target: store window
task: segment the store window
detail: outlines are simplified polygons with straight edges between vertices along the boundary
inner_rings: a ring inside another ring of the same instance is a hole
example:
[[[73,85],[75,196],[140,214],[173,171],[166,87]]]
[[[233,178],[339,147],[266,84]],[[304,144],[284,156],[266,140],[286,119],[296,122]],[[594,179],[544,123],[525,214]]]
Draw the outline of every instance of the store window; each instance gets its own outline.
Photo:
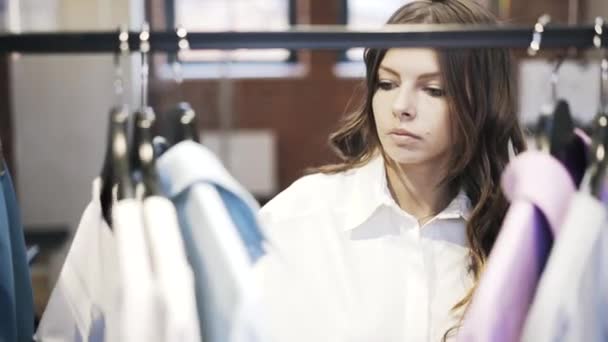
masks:
[[[358,0],[342,0],[341,24],[347,25],[349,28],[366,29],[376,29],[382,27],[390,16],[399,8],[410,1],[398,0],[384,0],[380,1]],[[363,48],[354,48],[345,51],[342,55],[342,61],[363,61]]]
[[[180,24],[190,32],[227,31],[248,31],[285,30],[295,23],[295,0],[166,0],[166,10],[169,28]],[[295,62],[295,52],[287,49],[239,49],[230,51],[214,50],[196,50],[182,52],[180,59],[184,62],[202,63],[222,61],[228,59],[234,62]]]

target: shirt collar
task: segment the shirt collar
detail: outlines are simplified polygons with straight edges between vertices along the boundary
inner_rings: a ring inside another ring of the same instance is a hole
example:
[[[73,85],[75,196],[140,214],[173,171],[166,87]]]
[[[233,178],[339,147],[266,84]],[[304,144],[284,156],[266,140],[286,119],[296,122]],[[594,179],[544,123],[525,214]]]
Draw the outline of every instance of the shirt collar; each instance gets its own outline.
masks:
[[[259,204],[251,194],[232,177],[215,154],[203,145],[190,141],[183,141],[170,148],[158,159],[156,164],[158,169],[160,181],[164,191],[169,197],[175,197],[196,184],[203,183],[211,184],[219,186],[236,195],[256,211],[259,209]]]
[[[367,221],[381,206],[389,206],[398,207],[388,188],[385,165],[382,155],[378,154],[372,158],[369,162],[362,166],[351,171],[351,173],[346,176],[351,179],[344,184],[347,185],[346,193],[345,212],[346,216],[344,230],[350,230],[355,228]],[[445,209],[438,214],[433,220],[463,219],[468,221],[471,213],[471,201],[462,189]]]

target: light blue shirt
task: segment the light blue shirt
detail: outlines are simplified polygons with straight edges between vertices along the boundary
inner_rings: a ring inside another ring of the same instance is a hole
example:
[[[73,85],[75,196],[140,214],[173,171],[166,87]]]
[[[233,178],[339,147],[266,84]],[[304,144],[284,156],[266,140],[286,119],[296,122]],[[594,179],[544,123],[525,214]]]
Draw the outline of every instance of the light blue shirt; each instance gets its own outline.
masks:
[[[265,254],[263,247],[264,238],[259,228],[251,208],[235,193],[219,185],[215,185],[215,186],[235,225],[241,237],[251,259],[254,263],[256,261]]]
[[[255,214],[259,209],[258,203],[228,172],[214,154],[200,144],[188,141],[177,144],[162,155],[157,162],[158,171],[165,194],[172,200],[176,207],[188,258],[195,276],[197,304],[201,325],[203,340],[211,342],[228,341],[234,326],[234,320],[247,287],[248,274],[256,260],[264,254],[264,238],[257,223]],[[253,336],[248,341],[257,340]]]
[[[9,215],[7,211],[6,199],[2,188],[0,192],[0,309],[0,341],[5,342],[9,342],[16,341],[17,332],[16,325],[15,286],[12,264],[12,253],[10,235]],[[2,178],[6,177],[6,173],[3,173]]]
[[[0,175],[0,273],[0,341],[25,341],[29,342],[32,340],[34,325],[33,300],[31,281],[26,253],[26,249],[18,204],[9,171],[5,164],[5,169]]]

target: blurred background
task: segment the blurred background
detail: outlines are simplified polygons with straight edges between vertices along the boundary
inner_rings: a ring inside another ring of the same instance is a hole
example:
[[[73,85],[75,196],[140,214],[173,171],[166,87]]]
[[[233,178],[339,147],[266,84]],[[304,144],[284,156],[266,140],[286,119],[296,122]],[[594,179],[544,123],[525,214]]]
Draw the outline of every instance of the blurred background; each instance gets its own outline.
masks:
[[[359,102],[359,86],[364,75],[361,49],[342,51],[297,51],[277,50],[185,51],[180,54],[183,82],[177,82],[171,64],[175,57],[156,53],[151,60],[149,102],[160,117],[180,101],[188,101],[197,113],[202,141],[217,153],[231,173],[263,203],[288,186],[308,168],[334,160],[327,144],[328,134],[336,128],[340,117]],[[100,172],[105,149],[109,107],[114,103],[113,85],[114,77],[113,56],[108,54],[30,55],[0,55],[0,132],[4,153],[16,182],[28,245],[38,245],[42,251],[32,269],[37,311],[42,313],[83,209],[90,200],[91,182]],[[4,33],[115,30],[122,24],[137,32],[144,20],[149,21],[153,30],[171,30],[178,24],[190,31],[263,30],[284,30],[298,24],[329,25],[342,24],[357,28],[378,28],[405,0],[35,0],[0,0],[0,28]],[[540,15],[550,13],[555,24],[591,24],[596,16],[608,17],[608,0],[479,0],[504,22],[532,26]],[[598,57],[579,53],[565,63],[560,72],[558,94],[568,99],[577,120],[587,124],[598,110]],[[548,96],[552,51],[530,59],[521,51],[515,51],[520,120],[527,126],[535,122],[540,107]],[[129,101],[135,105],[140,99],[140,67],[138,57],[135,53],[126,69]]]

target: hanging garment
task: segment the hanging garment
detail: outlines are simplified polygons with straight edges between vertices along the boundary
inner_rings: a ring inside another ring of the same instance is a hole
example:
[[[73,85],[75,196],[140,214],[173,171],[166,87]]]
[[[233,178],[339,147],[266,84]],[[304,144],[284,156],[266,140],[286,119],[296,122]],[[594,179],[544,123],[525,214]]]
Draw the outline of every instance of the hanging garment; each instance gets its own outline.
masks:
[[[15,319],[16,323],[16,338],[13,340],[19,342],[24,341],[31,342],[33,336],[34,324],[34,309],[31,279],[27,258],[26,247],[24,237],[23,227],[21,223],[21,216],[10,173],[6,164],[4,173],[0,174],[0,180],[5,201],[10,240],[14,286]]]
[[[100,200],[101,179],[96,179],[93,183],[92,199],[83,214],[56,284],[52,292],[36,333],[36,341],[87,341],[92,342],[119,341],[118,332],[117,304],[120,282],[116,242],[111,230],[103,218]]]
[[[268,203],[259,213],[267,237],[279,254],[269,272],[260,269],[264,297],[263,302],[273,325],[270,329],[278,341],[416,341],[437,342],[452,327],[458,324],[462,313],[450,311],[466,294],[472,286],[472,280],[467,268],[469,261],[465,227],[470,213],[470,200],[464,192],[460,192],[445,209],[421,227],[415,217],[401,209],[392,196],[388,187],[384,159],[379,154],[362,167],[332,175],[322,174],[308,175],[298,180]],[[283,271],[275,264],[282,264],[289,269]],[[279,268],[277,276],[273,268]]]
[[[572,200],[566,218],[553,247],[541,279],[525,325],[522,341],[538,342],[549,341],[583,341],[596,342],[608,340],[608,322],[605,317],[608,312],[608,233],[607,214],[605,205],[586,193],[577,193]]]
[[[161,326],[164,330],[162,334],[164,341],[200,342],[201,338],[199,330],[199,320],[196,303],[193,274],[187,259],[174,205],[167,199],[156,195],[145,199],[143,204],[144,222],[150,243],[150,250],[152,257],[152,263],[161,301],[161,310],[164,314]]]
[[[244,312],[256,312],[248,304],[256,301],[251,299],[257,292],[252,273],[254,263],[264,249],[262,235],[256,222],[251,222],[253,214],[234,219],[230,213],[241,212],[245,208],[254,213],[259,207],[254,198],[237,183],[228,173],[217,158],[208,150],[199,144],[187,140],[176,145],[163,154],[157,162],[160,178],[166,193],[175,204],[189,260],[192,266],[195,277],[197,302],[203,340],[208,342],[231,341],[260,341],[256,328],[250,324],[243,324],[242,320],[256,320]],[[244,334],[238,329],[248,325],[248,333]],[[242,205],[235,207],[231,200],[238,200]]]
[[[136,199],[125,199],[117,201],[112,210],[112,219],[120,272],[120,305],[119,309],[120,327],[120,341],[124,342],[137,341],[164,341],[162,329],[163,325],[161,319],[165,316],[159,304],[158,288],[152,273],[149,245],[144,226],[142,203]]]
[[[0,284],[0,341],[7,342],[16,340],[17,334],[16,312],[15,299],[15,280],[13,270],[11,242],[10,235],[10,230],[9,215],[7,209],[6,200],[3,189],[0,193]]]
[[[264,245],[264,237],[258,225],[254,210],[259,210],[258,203],[252,200],[250,205],[242,199],[246,196],[249,197],[249,194],[241,190],[236,190],[240,192],[238,194],[222,186],[216,185],[215,187],[227,210],[242,240],[252,262],[256,262],[265,254]]]
[[[502,179],[502,187],[511,204],[488,260],[484,272],[466,315],[458,336],[458,341],[514,341],[520,341],[521,331],[539,279],[547,259],[553,239],[562,223],[570,200],[575,189],[572,179],[564,166],[550,155],[534,151],[528,151],[513,159],[504,172]]]

